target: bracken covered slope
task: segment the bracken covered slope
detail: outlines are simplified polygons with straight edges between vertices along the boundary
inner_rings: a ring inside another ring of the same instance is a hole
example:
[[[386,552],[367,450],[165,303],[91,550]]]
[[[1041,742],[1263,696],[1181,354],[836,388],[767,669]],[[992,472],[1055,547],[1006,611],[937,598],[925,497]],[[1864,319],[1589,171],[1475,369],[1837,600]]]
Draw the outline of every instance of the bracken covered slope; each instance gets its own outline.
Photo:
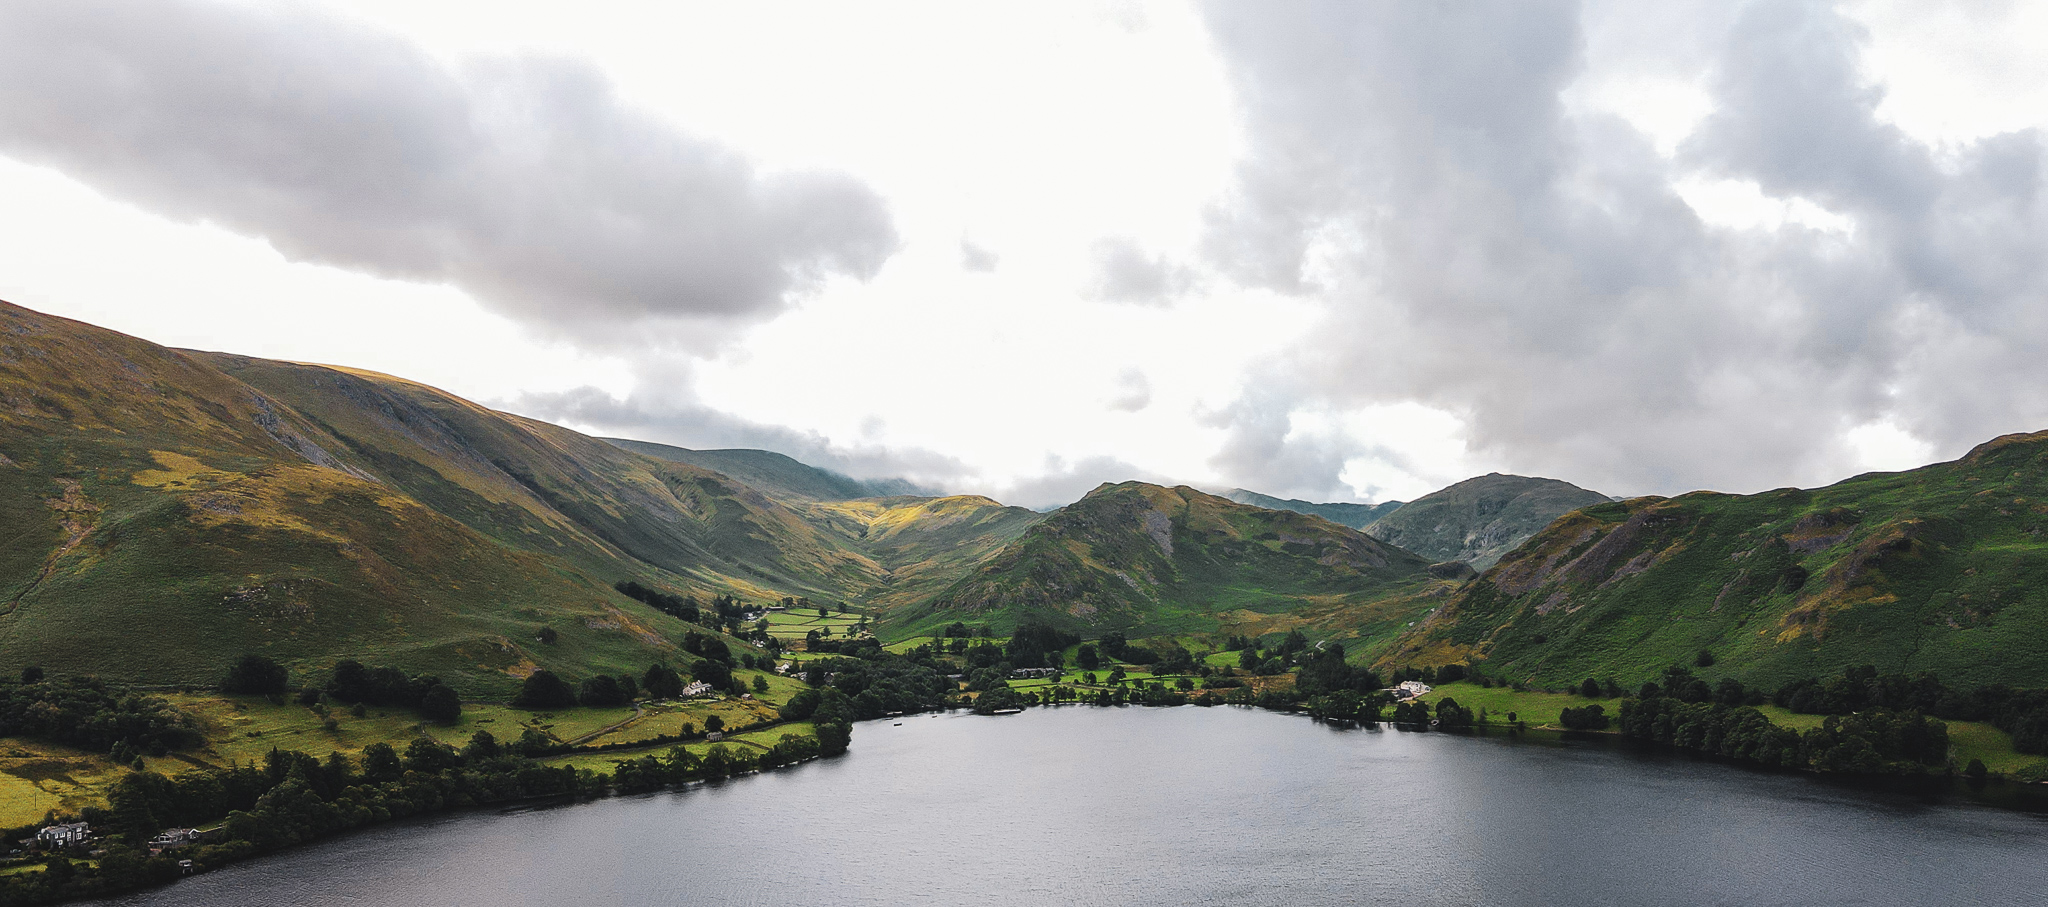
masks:
[[[1578,508],[1610,501],[1606,496],[1554,479],[1494,474],[1468,479],[1411,501],[1371,524],[1365,531],[1374,537],[1438,561],[1463,561],[1482,571],[1562,515]]]
[[[2048,454],[2048,433],[2000,437],[1958,460],[1901,473],[1869,474],[1816,490],[1787,489],[1745,496],[1700,492],[1669,499],[1644,498],[1583,508],[1555,522],[1469,585],[1386,656],[1387,663],[1482,662],[1505,676],[1561,683],[1592,676],[1636,683],[1675,662],[1691,665],[1703,649],[1715,663],[1706,673],[1771,684],[1869,663],[1886,672],[1932,671],[1961,683],[2048,684]]]
[[[561,428],[494,412],[411,382],[368,373],[166,349],[125,335],[0,303],[0,661],[159,683],[209,682],[240,652],[260,652],[309,669],[345,657],[440,673],[471,695],[501,692],[536,665],[572,672],[638,668],[670,652],[681,624],[614,593],[611,582],[633,576],[679,591],[799,594],[865,587],[883,568],[793,513],[715,472],[639,456]],[[543,625],[560,634],[553,645],[536,642]]]
[[[1371,621],[1346,611],[1393,599],[1409,601],[1403,614],[1428,607],[1409,598],[1441,584],[1425,559],[1318,517],[1242,505],[1186,487],[1167,488],[1131,481],[1102,487],[1031,527],[985,564],[917,613],[905,614],[911,630],[957,619],[984,621],[1000,629],[1037,619],[1090,636],[1114,629],[1136,636],[1211,631],[1243,624],[1278,626],[1267,618],[1322,609],[1349,622],[1351,631],[1387,632],[1405,617],[1393,613]]]

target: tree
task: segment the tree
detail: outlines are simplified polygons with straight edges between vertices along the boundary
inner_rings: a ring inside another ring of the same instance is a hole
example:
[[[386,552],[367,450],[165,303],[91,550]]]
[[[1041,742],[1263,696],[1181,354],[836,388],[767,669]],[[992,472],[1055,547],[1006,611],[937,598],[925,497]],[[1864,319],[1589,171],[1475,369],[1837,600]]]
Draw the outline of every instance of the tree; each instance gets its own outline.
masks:
[[[578,689],[577,701],[585,707],[604,707],[622,705],[628,701],[616,678],[600,674],[584,680]]]
[[[22,669],[20,677],[21,684],[32,684],[39,683],[44,679],[45,673],[44,669],[38,666],[29,666]]]
[[[1101,660],[1099,652],[1093,644],[1085,643],[1078,648],[1076,655],[1076,666],[1089,672],[1098,669],[1101,665]]]
[[[664,663],[657,663],[649,668],[643,675],[640,684],[651,699],[672,699],[680,697],[683,684],[680,674]]]
[[[551,627],[547,626],[541,626],[536,633],[536,637],[542,644],[553,645],[558,639],[559,635],[557,631]]]
[[[521,690],[513,702],[514,707],[528,709],[547,709],[573,706],[576,702],[576,692],[562,678],[545,669],[541,669],[528,676],[522,684]]]
[[[460,718],[461,704],[456,692],[446,685],[436,684],[428,689],[421,701],[420,710],[423,717],[444,724],[453,724]]]
[[[503,749],[493,735],[487,731],[479,730],[470,739],[463,749],[462,754],[466,761],[473,763],[498,758],[503,754]]]
[[[715,733],[721,732],[725,726],[725,721],[719,716],[714,714],[706,719],[705,723],[705,727],[708,732]]]
[[[1436,704],[1436,718],[1440,728],[1450,730],[1470,728],[1474,722],[1474,716],[1471,710],[1462,706],[1453,698],[1445,697]],[[1588,708],[1598,709],[1600,706],[1592,706]]]
[[[1703,668],[1712,666],[1716,663],[1713,656],[1709,651],[1702,649],[1697,654],[1694,662],[1695,666]]]
[[[1585,698],[1601,698],[1603,690],[1599,682],[1593,678],[1589,677],[1583,681],[1580,687],[1580,695]]]
[[[247,654],[238,659],[228,670],[221,684],[222,692],[233,694],[282,695],[288,690],[289,676],[285,668],[270,658],[261,655]]]
[[[375,782],[396,781],[402,774],[403,768],[397,753],[389,743],[377,742],[366,747],[363,752],[363,774],[365,778]]]
[[[809,719],[817,709],[823,694],[817,688],[806,688],[793,696],[779,710],[780,717],[785,720],[799,721]]]
[[[732,690],[734,685],[734,679],[729,665],[707,658],[699,661],[692,667],[692,674],[696,680],[706,683],[719,690]]]
[[[753,691],[757,694],[764,694],[768,692],[770,688],[765,675],[757,675],[753,678],[752,685]]]
[[[431,738],[422,736],[413,740],[407,749],[404,758],[404,766],[407,770],[425,772],[439,772],[445,769],[459,767],[463,762],[462,758],[454,749]]]

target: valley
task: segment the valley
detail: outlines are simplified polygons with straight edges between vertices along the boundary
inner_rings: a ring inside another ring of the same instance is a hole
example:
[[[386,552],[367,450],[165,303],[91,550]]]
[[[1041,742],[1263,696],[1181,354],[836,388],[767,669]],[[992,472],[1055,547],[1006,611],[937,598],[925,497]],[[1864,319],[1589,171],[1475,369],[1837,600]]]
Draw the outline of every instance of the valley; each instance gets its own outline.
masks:
[[[1953,775],[2015,783],[2048,781],[2048,662],[2042,658],[2048,434],[2000,437],[1957,461],[1809,489],[1618,500],[1556,480],[1488,474],[1397,505],[1326,504],[1137,482],[1107,483],[1048,513],[886,480],[857,480],[766,451],[690,449],[585,435],[376,372],[165,348],[98,328],[0,304],[0,666],[21,678],[0,685],[0,823],[29,831],[58,816],[135,830],[187,815],[242,843],[202,852],[209,866],[392,817],[480,803],[655,789],[843,752],[855,721],[960,708],[993,715],[1041,705],[1252,706],[1334,722],[1541,735],[1597,734],[1803,771]],[[160,791],[240,777],[267,793],[289,789],[293,760],[330,765],[332,791],[385,805],[273,835],[290,810],[250,794],[256,825]],[[438,793],[395,806],[393,765],[404,765]],[[367,699],[341,678],[355,662],[399,685]],[[1903,718],[1875,724],[1839,697],[1863,688]],[[1397,702],[1386,689],[1404,679],[1434,683],[1427,695]],[[263,691],[236,688],[247,664],[276,675]],[[85,863],[98,879],[163,871]],[[1717,733],[1756,743],[1716,750]]]

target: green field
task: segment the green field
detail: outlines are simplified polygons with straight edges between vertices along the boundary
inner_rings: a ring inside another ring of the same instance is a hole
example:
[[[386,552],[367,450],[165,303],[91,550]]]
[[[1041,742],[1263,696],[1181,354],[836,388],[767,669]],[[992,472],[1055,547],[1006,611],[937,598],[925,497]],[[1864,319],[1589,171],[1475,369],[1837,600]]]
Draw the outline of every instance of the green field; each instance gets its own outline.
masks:
[[[812,630],[828,630],[832,638],[844,638],[861,623],[863,616],[860,612],[839,613],[835,611],[827,616],[820,616],[815,609],[793,609],[785,611],[770,611],[765,616],[770,636],[788,643],[802,641]]]

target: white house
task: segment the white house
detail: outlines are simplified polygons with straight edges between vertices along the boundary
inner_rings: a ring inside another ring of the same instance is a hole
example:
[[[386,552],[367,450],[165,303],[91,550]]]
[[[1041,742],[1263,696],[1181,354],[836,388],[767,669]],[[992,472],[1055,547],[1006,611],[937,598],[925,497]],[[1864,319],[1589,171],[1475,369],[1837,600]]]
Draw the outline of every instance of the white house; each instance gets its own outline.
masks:
[[[47,826],[37,831],[36,842],[41,846],[53,848],[67,848],[86,844],[92,836],[88,823],[78,822]]]
[[[1393,689],[1397,699],[1408,699],[1420,696],[1431,692],[1432,687],[1419,681],[1410,680],[1402,682]]]

